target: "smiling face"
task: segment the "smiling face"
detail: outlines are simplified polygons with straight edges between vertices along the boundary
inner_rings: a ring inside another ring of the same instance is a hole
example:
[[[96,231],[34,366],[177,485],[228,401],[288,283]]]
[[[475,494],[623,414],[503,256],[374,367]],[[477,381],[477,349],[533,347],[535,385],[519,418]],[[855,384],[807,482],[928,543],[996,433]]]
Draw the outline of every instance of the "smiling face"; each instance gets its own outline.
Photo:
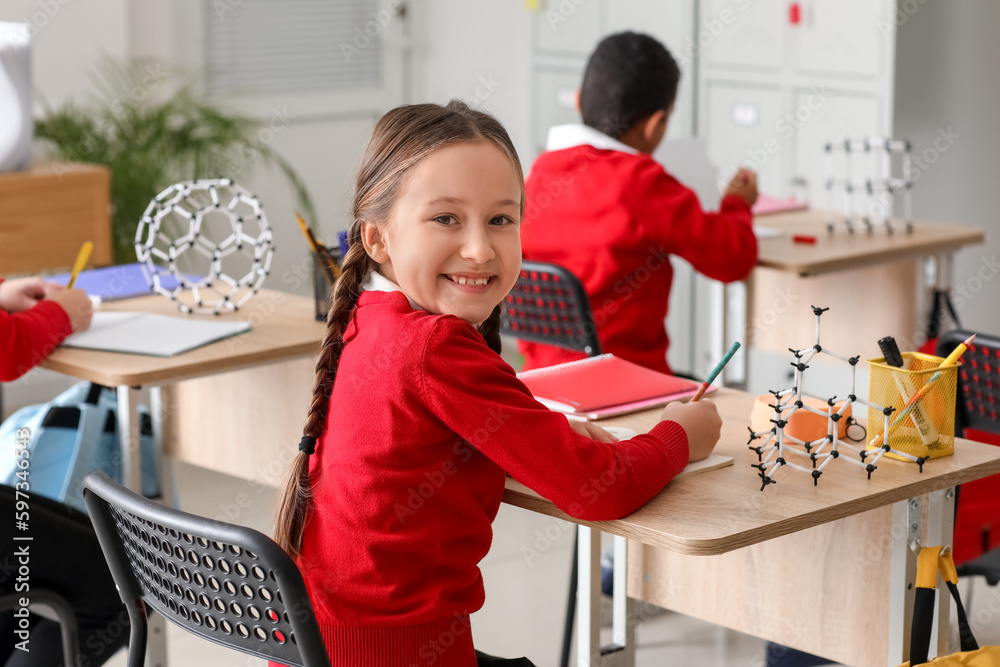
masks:
[[[408,297],[432,314],[452,314],[474,325],[482,324],[513,287],[519,274],[521,261],[520,233],[522,191],[517,173],[506,154],[491,142],[486,140],[458,143],[438,149],[415,165],[404,181],[387,221],[383,223],[365,222],[361,233],[367,253],[380,265],[380,272],[398,285]]]

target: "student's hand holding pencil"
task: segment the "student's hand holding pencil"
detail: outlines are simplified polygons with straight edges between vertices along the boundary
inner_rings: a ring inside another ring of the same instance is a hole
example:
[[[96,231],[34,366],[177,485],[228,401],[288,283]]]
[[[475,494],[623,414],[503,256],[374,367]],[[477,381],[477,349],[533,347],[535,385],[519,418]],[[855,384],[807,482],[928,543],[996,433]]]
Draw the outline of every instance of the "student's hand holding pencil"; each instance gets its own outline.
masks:
[[[724,195],[736,195],[741,197],[747,202],[748,206],[752,206],[758,199],[757,176],[755,172],[746,168],[740,168],[729,184]]]
[[[679,424],[687,434],[690,457],[690,462],[702,460],[710,456],[721,435],[722,419],[714,402],[709,399],[702,399],[695,402],[673,402],[664,407],[660,417],[661,421],[673,421]]]
[[[80,289],[62,289],[47,296],[46,300],[55,302],[60,305],[69,317],[73,332],[77,333],[87,330],[90,326],[93,314],[93,304],[85,291]]]

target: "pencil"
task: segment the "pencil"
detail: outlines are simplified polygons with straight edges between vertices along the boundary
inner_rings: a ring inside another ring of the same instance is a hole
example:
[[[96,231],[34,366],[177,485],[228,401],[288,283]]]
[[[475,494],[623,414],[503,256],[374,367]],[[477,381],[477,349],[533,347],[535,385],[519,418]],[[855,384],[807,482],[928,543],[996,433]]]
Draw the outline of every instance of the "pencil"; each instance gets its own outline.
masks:
[[[88,261],[93,248],[93,243],[88,241],[83,243],[73,267],[70,279],[67,285],[67,289],[72,289],[79,274],[85,267]]]
[[[329,256],[325,248],[315,237],[312,231],[304,220],[300,213],[296,212],[296,219],[316,259],[328,282],[331,286],[335,283],[340,270],[332,268],[335,264]]]
[[[711,372],[706,380],[691,399],[691,402],[695,402],[701,399],[712,383],[731,359],[740,347],[739,341],[733,343],[727,352]]]

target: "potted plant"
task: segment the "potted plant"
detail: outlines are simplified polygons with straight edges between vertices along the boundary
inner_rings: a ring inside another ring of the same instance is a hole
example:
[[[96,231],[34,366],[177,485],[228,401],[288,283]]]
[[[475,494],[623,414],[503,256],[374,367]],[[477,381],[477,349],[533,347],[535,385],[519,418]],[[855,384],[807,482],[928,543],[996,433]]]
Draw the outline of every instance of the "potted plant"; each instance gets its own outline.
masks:
[[[133,245],[137,224],[149,201],[166,187],[175,182],[204,178],[226,177],[237,180],[244,169],[258,162],[279,167],[294,190],[300,206],[313,221],[316,217],[313,204],[304,184],[290,164],[257,135],[263,124],[255,119],[226,111],[195,93],[192,85],[185,85],[169,96],[156,95],[157,89],[168,77],[155,63],[143,60],[131,60],[122,64],[107,58],[98,68],[95,82],[101,93],[86,106],[70,101],[58,109],[45,108],[43,116],[35,120],[35,137],[44,142],[43,152],[55,160],[105,164],[111,171],[112,231],[113,257],[115,265],[135,261]]]

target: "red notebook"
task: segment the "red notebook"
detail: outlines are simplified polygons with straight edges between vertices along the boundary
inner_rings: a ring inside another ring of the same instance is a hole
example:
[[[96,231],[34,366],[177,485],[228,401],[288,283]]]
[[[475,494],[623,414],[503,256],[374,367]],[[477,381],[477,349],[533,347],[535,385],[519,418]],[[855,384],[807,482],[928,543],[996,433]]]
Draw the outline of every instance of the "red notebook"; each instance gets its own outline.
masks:
[[[658,372],[609,354],[520,373],[518,377],[524,382],[536,399],[551,409],[587,419],[596,419],[629,413],[665,404],[671,401],[690,397],[699,389],[700,383]]]

